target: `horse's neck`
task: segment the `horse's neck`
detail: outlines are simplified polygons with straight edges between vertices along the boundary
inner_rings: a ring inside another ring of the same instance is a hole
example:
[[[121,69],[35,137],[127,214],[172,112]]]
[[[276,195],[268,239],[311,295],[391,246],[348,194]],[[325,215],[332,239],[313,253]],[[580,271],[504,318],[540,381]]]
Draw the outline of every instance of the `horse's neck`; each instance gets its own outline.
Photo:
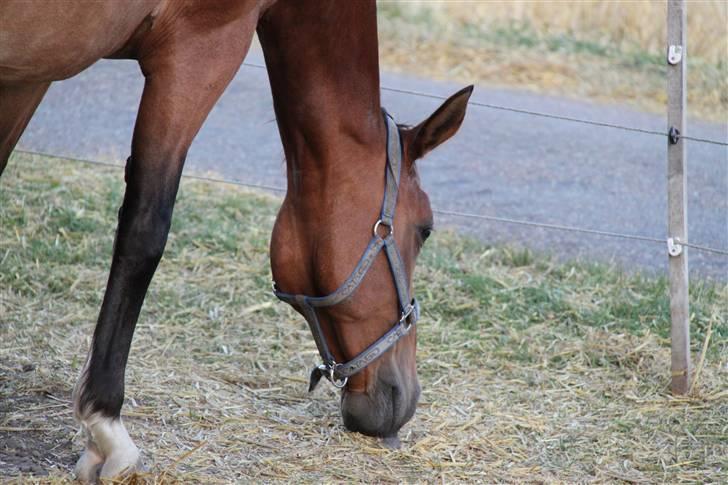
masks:
[[[272,7],[261,20],[258,30],[268,69],[277,119],[287,161],[289,195],[311,193],[311,189],[326,190],[329,181],[345,179],[354,167],[383,154],[384,129],[380,107],[376,7],[374,1],[341,2],[334,0],[297,0],[293,2],[280,2]]]

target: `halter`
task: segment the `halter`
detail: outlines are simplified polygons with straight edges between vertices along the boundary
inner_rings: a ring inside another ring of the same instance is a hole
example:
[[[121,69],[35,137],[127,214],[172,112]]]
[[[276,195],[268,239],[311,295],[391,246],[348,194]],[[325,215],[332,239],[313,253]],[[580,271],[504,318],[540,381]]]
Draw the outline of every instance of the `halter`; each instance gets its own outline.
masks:
[[[309,391],[314,390],[321,378],[326,377],[335,387],[342,388],[348,383],[348,378],[362,370],[382,355],[404,336],[408,333],[419,317],[419,303],[410,294],[405,267],[394,238],[394,227],[393,222],[401,173],[402,149],[398,128],[393,119],[386,111],[382,110],[387,130],[387,156],[385,172],[385,190],[380,216],[373,228],[373,236],[358,263],[350,275],[338,289],[328,295],[319,297],[289,294],[279,291],[274,283],[274,293],[280,300],[300,308],[308,323],[323,363],[313,369],[310,376]],[[344,363],[337,363],[329,348],[315,308],[330,307],[338,304],[351,296],[360,285],[378,255],[384,249],[388,261],[398,298],[400,315],[389,331],[352,359]],[[387,233],[383,236],[379,234],[382,227],[387,228]]]

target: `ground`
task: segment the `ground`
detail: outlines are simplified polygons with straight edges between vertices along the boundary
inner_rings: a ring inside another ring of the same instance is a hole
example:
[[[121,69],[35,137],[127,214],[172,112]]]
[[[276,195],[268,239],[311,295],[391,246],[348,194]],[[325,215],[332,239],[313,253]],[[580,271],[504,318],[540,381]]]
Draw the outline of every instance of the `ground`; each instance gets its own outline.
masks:
[[[306,391],[307,371],[316,360],[316,350],[304,321],[270,294],[267,243],[278,199],[223,186],[185,180],[181,189],[168,248],[146,300],[131,353],[123,415],[131,434],[145,454],[150,471],[132,479],[154,483],[227,483],[235,481],[392,481],[721,482],[728,480],[725,458],[728,454],[728,331],[725,318],[728,287],[698,282],[691,286],[693,345],[697,375],[691,395],[680,399],[669,394],[668,302],[665,280],[625,274],[606,266],[556,263],[527,252],[491,247],[445,232],[434,233],[421,258],[415,281],[424,312],[418,331],[418,366],[424,392],[415,419],[402,430],[402,450],[387,450],[378,441],[344,431],[339,414],[337,393],[328,385],[309,395]],[[0,479],[12,482],[64,483],[69,480],[81,445],[70,407],[70,392],[84,359],[106,279],[114,231],[114,218],[123,188],[121,171],[22,155],[12,157],[0,190]]]

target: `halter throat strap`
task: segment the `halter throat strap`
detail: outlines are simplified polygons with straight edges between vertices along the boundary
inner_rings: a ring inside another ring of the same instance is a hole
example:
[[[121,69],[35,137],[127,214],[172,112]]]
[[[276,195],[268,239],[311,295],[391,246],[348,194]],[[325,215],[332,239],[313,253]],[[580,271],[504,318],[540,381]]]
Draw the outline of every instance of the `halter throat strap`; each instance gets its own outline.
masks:
[[[309,391],[313,390],[324,376],[337,387],[345,387],[349,377],[361,371],[387,351],[406,335],[419,318],[419,304],[410,294],[408,279],[405,266],[394,239],[394,218],[402,167],[402,147],[398,128],[392,117],[382,109],[387,132],[387,156],[385,172],[385,188],[380,216],[373,228],[373,235],[367,247],[353,271],[337,290],[325,296],[312,296],[286,293],[278,290],[274,283],[274,294],[281,300],[298,308],[306,319],[323,362],[312,370],[310,378]],[[344,363],[337,363],[328,345],[317,314],[317,308],[328,307],[338,304],[351,296],[358,288],[377,257],[383,249],[387,258],[397,294],[399,305],[399,318],[386,333],[349,361]]]

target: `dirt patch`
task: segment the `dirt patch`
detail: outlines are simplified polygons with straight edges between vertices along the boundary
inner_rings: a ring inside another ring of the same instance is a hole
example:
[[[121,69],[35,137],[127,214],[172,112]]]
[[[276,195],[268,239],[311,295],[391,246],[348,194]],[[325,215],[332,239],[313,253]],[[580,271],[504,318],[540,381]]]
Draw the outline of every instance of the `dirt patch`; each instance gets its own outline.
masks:
[[[0,359],[0,467],[7,478],[28,475],[39,477],[58,472],[67,473],[72,470],[77,450],[72,449],[75,432],[70,405],[70,396],[67,389],[37,387],[38,379],[35,366],[29,364],[19,365]]]

